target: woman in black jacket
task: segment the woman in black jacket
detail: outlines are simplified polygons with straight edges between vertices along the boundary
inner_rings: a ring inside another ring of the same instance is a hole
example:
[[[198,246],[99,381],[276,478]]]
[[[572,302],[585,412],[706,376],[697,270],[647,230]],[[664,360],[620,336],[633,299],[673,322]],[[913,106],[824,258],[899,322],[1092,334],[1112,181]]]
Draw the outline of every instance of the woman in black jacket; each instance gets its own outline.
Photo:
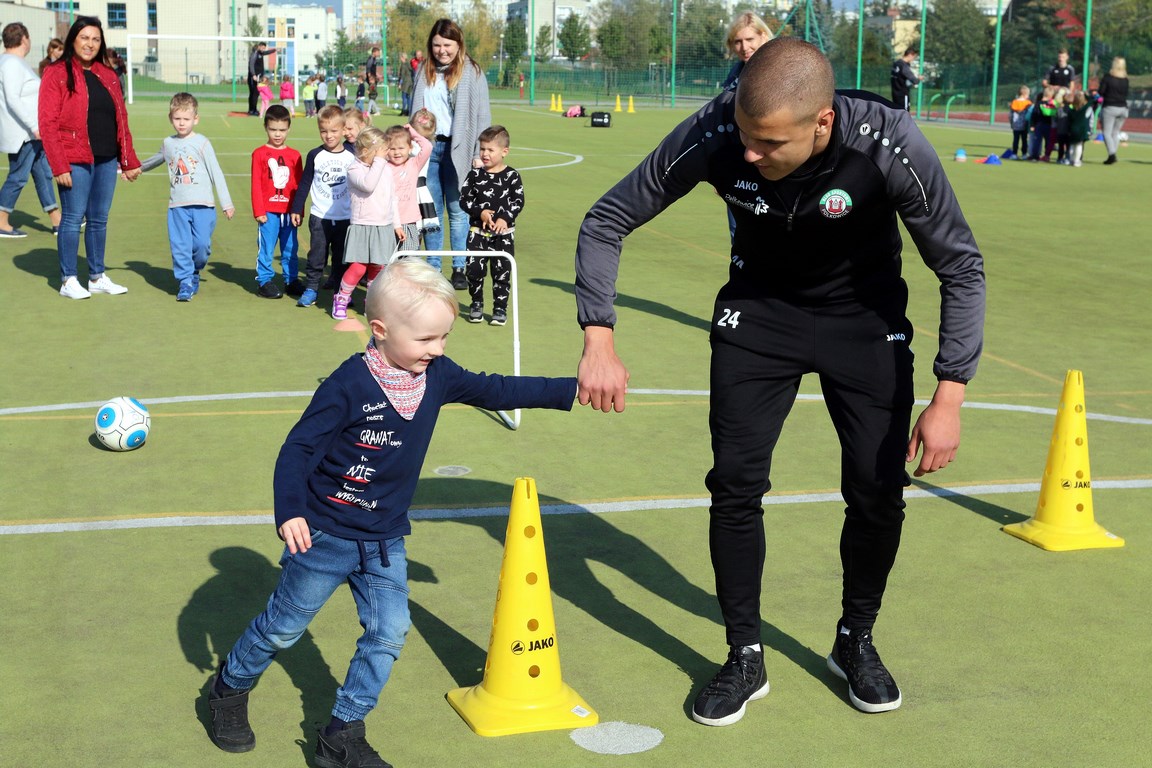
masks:
[[[1128,116],[1127,100],[1129,84],[1126,67],[1126,60],[1122,57],[1115,57],[1108,74],[1101,79],[1097,92],[1103,98],[1101,114],[1103,135],[1108,155],[1103,164],[1114,164],[1117,160],[1116,155],[1123,124]]]

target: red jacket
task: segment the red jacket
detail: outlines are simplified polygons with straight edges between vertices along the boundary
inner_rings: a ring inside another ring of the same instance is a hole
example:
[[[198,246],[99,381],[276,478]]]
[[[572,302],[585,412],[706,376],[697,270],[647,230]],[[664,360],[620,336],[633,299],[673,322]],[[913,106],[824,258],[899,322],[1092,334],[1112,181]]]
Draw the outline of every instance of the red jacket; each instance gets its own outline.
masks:
[[[70,165],[94,162],[88,134],[88,89],[79,59],[74,57],[71,61],[73,69],[75,90],[70,93],[67,87],[67,61],[61,59],[46,68],[40,85],[38,114],[42,141],[53,176],[70,173]],[[91,69],[108,91],[115,106],[120,167],[124,170],[137,168],[142,165],[134,151],[128,121],[128,117],[119,82],[114,70],[98,62],[93,62]]]

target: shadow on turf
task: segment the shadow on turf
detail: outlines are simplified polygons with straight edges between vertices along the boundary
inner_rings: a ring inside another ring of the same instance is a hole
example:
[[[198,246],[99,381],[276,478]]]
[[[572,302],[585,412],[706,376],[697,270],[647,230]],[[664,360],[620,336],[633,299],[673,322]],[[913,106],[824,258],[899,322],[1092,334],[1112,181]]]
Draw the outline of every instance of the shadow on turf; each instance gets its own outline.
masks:
[[[60,265],[58,251],[53,248],[37,248],[13,257],[13,265],[29,274],[43,278],[47,284],[55,289],[59,287]]]
[[[218,661],[223,659],[251,620],[263,611],[279,577],[280,569],[261,554],[243,547],[225,547],[213,551],[209,559],[218,572],[197,589],[176,620],[178,637],[186,660],[208,676],[215,672]],[[304,734],[302,749],[309,760],[317,727],[328,722],[336,689],[339,685],[309,632],[305,631],[295,645],[276,659],[300,693],[303,713],[301,728]],[[197,718],[209,733],[211,726],[211,717],[206,700],[208,681],[197,692],[194,705]]]
[[[669,562],[640,539],[613,526],[604,516],[592,514],[546,515],[541,524],[545,534],[550,584],[554,593],[624,637],[656,653],[683,671],[691,681],[684,708],[687,716],[697,693],[712,678],[723,659],[705,656],[640,611],[651,594],[693,615],[716,623],[716,643],[708,649],[726,653],[717,603],[713,593],[691,582]],[[413,623],[459,687],[480,683],[487,652],[418,603],[410,601]],[[824,656],[767,622],[762,624],[764,646],[799,666],[838,695],[843,695],[843,688],[827,669]],[[509,503],[513,489],[511,485],[463,478],[434,478],[421,481],[421,493],[433,498],[496,504]],[[598,579],[589,564],[595,561],[630,579],[638,588],[633,601],[618,595]],[[504,515],[452,519],[451,523],[475,525],[503,546],[508,519]],[[542,505],[565,504],[564,500],[541,495]]]
[[[619,294],[615,302],[615,306],[631,309],[667,319],[705,331],[710,331],[711,325],[710,318],[697,317],[662,303],[625,294]],[[573,295],[575,291],[573,283],[543,278],[533,278],[530,282],[543,286],[558,289]]]
[[[948,489],[919,480],[913,480],[913,486],[938,495],[937,497],[988,519],[1002,526],[1022,522],[1028,520],[1029,516],[1001,506],[973,497],[948,493]]]

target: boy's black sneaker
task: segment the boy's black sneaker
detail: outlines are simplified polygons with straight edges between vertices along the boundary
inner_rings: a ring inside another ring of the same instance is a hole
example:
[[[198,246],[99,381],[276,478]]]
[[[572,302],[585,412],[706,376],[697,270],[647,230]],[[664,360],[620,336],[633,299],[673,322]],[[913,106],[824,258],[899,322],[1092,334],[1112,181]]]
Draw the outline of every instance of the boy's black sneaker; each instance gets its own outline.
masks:
[[[258,287],[257,294],[261,297],[269,299],[280,299],[282,294],[273,281],[270,280],[262,284]]]
[[[769,691],[769,684],[763,662],[763,653],[746,646],[739,647],[733,646],[725,663],[713,679],[699,694],[693,706],[692,717],[698,723],[714,726],[726,726],[739,721],[744,715],[747,702],[765,697]]]
[[[839,677],[849,682],[849,697],[852,704],[861,711],[871,713],[890,711],[899,708],[902,702],[900,690],[881,660],[874,646],[871,631],[867,629],[844,631],[840,628],[837,634],[832,651],[827,660],[828,668]]]
[[[466,290],[468,287],[468,282],[464,270],[461,268],[453,268],[451,275],[451,284],[455,290]]]
[[[473,303],[470,307],[467,319],[469,323],[477,324],[483,322],[483,305],[479,303]]]
[[[325,736],[324,728],[319,731],[315,763],[322,768],[393,768],[390,764],[383,760],[365,739],[365,723],[361,721],[353,721],[331,736]]]
[[[220,668],[209,683],[208,703],[212,718],[211,727],[211,737],[214,744],[226,752],[239,753],[251,751],[255,745],[255,736],[250,726],[248,716],[248,690],[221,695],[216,690],[220,673],[223,668],[222,662]]]
[[[284,293],[293,298],[300,298],[305,290],[305,287],[300,280],[294,280],[286,285]]]
[[[499,309],[494,310],[491,318],[489,324],[493,326],[502,326],[506,324],[507,320],[507,315],[505,310]]]

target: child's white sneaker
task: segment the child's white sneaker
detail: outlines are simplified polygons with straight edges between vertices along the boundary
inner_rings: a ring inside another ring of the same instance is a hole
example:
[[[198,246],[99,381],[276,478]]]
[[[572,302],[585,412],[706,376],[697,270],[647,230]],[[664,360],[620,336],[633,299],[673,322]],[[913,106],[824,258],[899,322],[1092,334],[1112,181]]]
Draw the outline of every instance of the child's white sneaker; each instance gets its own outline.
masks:
[[[90,298],[91,293],[83,287],[75,276],[66,279],[59,291],[60,295],[67,298],[77,300]]]
[[[98,293],[113,295],[118,295],[126,293],[129,290],[125,287],[115,283],[105,274],[99,276],[96,280],[90,280],[88,284],[88,292],[93,294]]]

